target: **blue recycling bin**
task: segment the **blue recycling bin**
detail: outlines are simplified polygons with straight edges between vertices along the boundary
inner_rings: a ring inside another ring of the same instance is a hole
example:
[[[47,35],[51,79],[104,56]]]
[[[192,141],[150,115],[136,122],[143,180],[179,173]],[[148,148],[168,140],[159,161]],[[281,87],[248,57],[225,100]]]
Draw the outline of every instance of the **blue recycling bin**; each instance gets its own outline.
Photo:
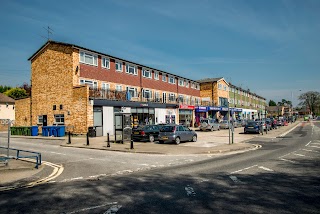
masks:
[[[32,126],[31,129],[31,136],[38,136],[38,126]]]
[[[58,126],[56,131],[57,137],[61,137],[65,136],[65,126]]]
[[[48,137],[49,135],[49,131],[48,126],[43,126],[42,129],[42,136],[44,136]]]

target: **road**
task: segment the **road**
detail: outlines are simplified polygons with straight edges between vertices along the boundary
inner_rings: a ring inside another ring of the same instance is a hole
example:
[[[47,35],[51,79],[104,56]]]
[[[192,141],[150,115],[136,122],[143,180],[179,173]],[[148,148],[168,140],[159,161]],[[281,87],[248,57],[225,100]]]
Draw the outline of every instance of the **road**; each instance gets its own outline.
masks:
[[[320,122],[313,123],[303,123],[284,137],[271,139],[257,138],[250,143],[259,143],[262,147],[258,150],[242,153],[216,157],[206,157],[202,160],[196,161],[189,161],[185,164],[158,168],[130,173],[83,180],[77,180],[66,182],[59,182],[42,185],[27,189],[23,189],[0,193],[0,213],[320,213],[320,170],[319,166],[320,152]],[[78,150],[78,155],[82,155],[82,150]]]

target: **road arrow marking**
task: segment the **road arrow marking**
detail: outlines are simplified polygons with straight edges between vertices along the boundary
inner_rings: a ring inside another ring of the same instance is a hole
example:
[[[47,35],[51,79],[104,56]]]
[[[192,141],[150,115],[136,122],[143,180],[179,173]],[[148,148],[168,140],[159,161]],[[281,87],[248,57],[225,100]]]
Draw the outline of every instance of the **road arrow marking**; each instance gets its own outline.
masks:
[[[272,171],[274,170],[261,166],[258,168],[268,171]]]
[[[229,176],[231,180],[235,183],[241,183],[241,181],[235,176]]]
[[[112,207],[107,210],[104,214],[114,214],[118,212],[118,210],[123,206],[119,205],[113,205]]]
[[[188,185],[187,186],[186,188],[185,186],[185,191],[187,192],[187,196],[196,196],[196,193],[195,193],[193,188]]]

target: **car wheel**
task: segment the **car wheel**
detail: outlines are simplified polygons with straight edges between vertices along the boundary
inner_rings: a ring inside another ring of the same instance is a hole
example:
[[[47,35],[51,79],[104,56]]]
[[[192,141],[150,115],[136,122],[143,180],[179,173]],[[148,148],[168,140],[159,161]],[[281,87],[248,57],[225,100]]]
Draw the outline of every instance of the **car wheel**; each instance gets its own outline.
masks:
[[[195,134],[192,139],[193,142],[196,142],[197,140],[197,136]]]
[[[154,136],[150,135],[149,138],[149,140],[150,142],[154,142]]]
[[[215,128],[211,127],[211,131],[214,131],[214,129]]]
[[[175,141],[177,145],[180,144],[180,139],[181,138],[177,137],[176,136]]]
[[[163,144],[165,142],[161,140],[160,139],[159,144]]]

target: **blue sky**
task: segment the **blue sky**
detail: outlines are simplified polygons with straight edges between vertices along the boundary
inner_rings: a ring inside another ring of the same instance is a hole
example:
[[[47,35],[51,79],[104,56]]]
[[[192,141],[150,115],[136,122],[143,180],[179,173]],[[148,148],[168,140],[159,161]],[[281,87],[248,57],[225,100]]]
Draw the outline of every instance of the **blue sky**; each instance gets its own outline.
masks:
[[[157,1],[135,0],[76,1],[14,0],[8,1],[0,0],[0,50],[0,85],[8,85],[15,86],[20,85],[24,82],[30,82],[30,62],[26,60],[42,45],[47,41],[43,36],[47,35],[45,28],[49,25],[54,31],[50,39],[74,44],[133,61],[195,80],[210,77],[222,77],[236,85],[252,91],[266,98],[279,101],[283,98],[289,100],[293,97],[293,104],[297,105],[297,96],[302,92],[311,91],[320,91],[320,0],[298,0],[294,1],[284,0],[273,0],[263,1],[249,0],[245,1],[237,0],[232,1],[224,0],[186,0],[182,1],[166,0]]]

